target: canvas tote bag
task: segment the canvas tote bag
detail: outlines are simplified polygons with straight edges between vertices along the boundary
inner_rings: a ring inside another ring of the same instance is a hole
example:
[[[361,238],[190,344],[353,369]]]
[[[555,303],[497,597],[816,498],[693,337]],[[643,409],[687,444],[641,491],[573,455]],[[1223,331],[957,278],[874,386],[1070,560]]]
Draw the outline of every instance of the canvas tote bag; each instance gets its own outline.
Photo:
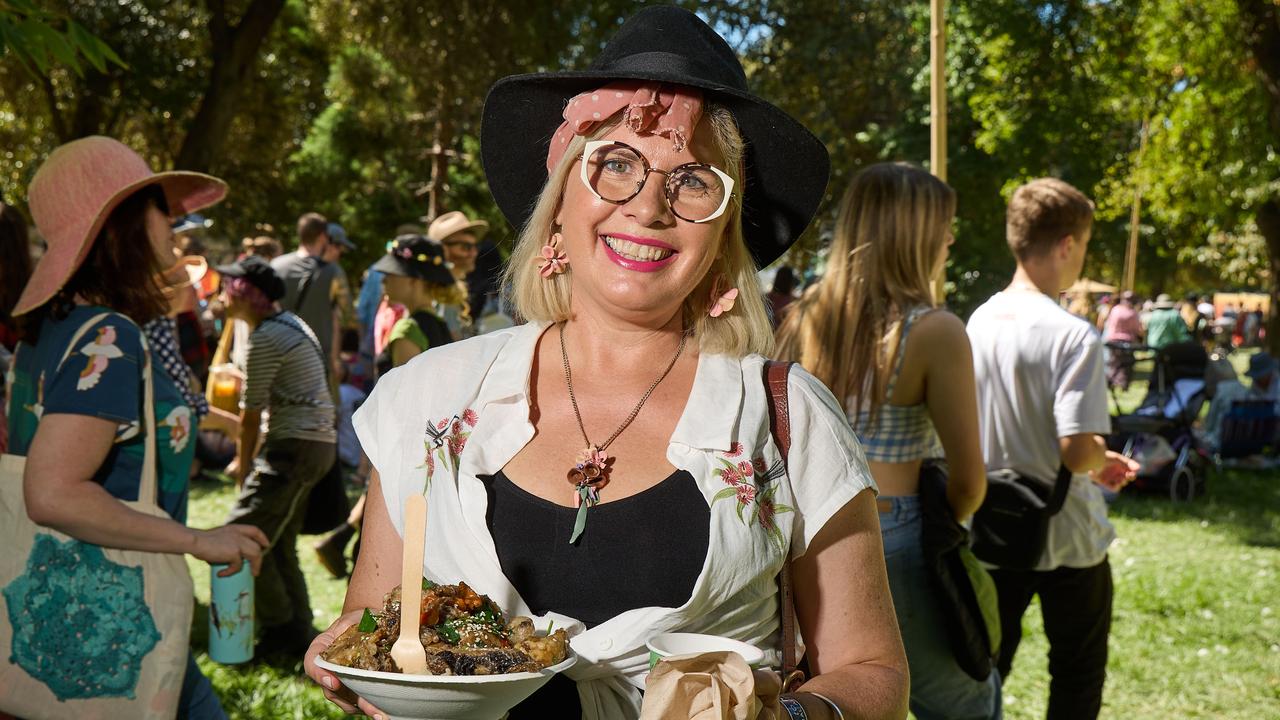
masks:
[[[138,718],[171,720],[175,715],[187,665],[189,634],[193,609],[193,587],[183,555],[111,549],[79,541],[28,520],[23,495],[24,458],[5,454],[0,464],[0,562],[0,710],[31,720],[71,718],[79,720]],[[123,503],[146,515],[169,517],[156,503],[157,483],[156,427],[150,355],[143,338],[145,456],[138,501]],[[77,331],[59,363],[64,363],[76,343],[104,314],[91,319]]]

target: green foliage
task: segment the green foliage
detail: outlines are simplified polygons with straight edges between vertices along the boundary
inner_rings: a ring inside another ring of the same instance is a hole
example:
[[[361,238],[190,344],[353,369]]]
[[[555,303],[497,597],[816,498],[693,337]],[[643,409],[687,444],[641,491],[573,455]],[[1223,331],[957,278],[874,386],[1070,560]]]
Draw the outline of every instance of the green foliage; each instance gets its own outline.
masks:
[[[104,42],[89,32],[79,23],[64,14],[42,8],[27,0],[3,0],[0,4],[0,57],[10,50],[19,63],[33,75],[46,75],[55,64],[60,64],[78,75],[84,74],[81,60],[85,60],[99,72],[106,72],[109,63],[126,68],[124,61]]]
[[[1103,212],[1115,217],[1125,215],[1134,187],[1143,192],[1143,258],[1138,275],[1152,291],[1228,286],[1261,288],[1270,280],[1265,249],[1259,253],[1253,219],[1258,204],[1280,191],[1280,159],[1276,155],[1276,136],[1268,124],[1269,102],[1253,70],[1255,64],[1241,38],[1242,24],[1234,0],[1208,0],[1192,3],[1148,2],[1135,22],[1134,47],[1148,82],[1114,86],[1115,101],[1142,109],[1150,119],[1148,146],[1141,156],[1135,143],[1122,161],[1113,163],[1101,188]],[[1228,248],[1226,240],[1245,242],[1245,247]]]
[[[1061,176],[1096,198],[1099,212],[1086,274],[1119,282],[1134,190],[1143,192],[1139,289],[1148,293],[1268,283],[1267,258],[1251,229],[1258,204],[1280,191],[1271,107],[1242,34],[1236,1],[1093,0],[957,0],[948,4],[949,181],[959,194],[956,241],[949,268],[949,302],[963,312],[1006,281],[1013,266],[1004,241],[1004,200],[1015,185],[1039,174]],[[233,186],[227,201],[211,212],[226,239],[266,232],[287,241],[298,213],[317,209],[344,224],[362,249],[347,260],[352,271],[374,259],[397,229],[429,212],[459,209],[488,220],[499,243],[511,233],[489,197],[477,145],[485,90],[498,78],[512,73],[583,67],[638,4],[624,0],[512,4],[494,0],[289,1],[243,85],[242,106],[211,169]],[[837,202],[855,171],[877,161],[907,161],[926,166],[929,153],[929,4],[923,0],[680,0],[712,23],[739,50],[751,87],[803,121],[832,151],[832,180],[816,221],[787,261],[802,268],[819,264],[833,227]],[[34,17],[72,44],[83,34],[104,38],[116,55],[83,49],[78,68],[59,60],[67,52],[39,29],[44,66],[11,51],[0,56],[0,180],[11,199],[22,198],[33,167],[60,141],[92,133],[110,134],[143,151],[156,167],[171,166],[205,92],[211,69],[211,7],[197,0],[125,0],[109,3],[0,1],[0,28],[16,28]],[[1140,127],[1149,120],[1149,146],[1139,154]]]

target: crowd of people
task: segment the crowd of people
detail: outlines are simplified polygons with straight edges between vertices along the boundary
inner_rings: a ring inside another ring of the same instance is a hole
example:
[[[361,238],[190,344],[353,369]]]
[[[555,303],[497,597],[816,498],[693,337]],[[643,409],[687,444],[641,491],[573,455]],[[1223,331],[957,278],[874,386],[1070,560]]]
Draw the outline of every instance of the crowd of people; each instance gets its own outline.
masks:
[[[1102,494],[1132,481],[1138,463],[1110,449],[1103,335],[1057,302],[1081,274],[1093,228],[1093,202],[1065,181],[1042,177],[1019,186],[1006,207],[1013,280],[963,322],[933,292],[957,240],[951,232],[960,198],[948,184],[909,163],[877,163],[858,172],[840,198],[827,273],[797,297],[797,274],[783,266],[766,294],[756,274],[783,255],[813,218],[827,185],[827,148],[795,119],[750,91],[732,49],[692,13],[652,7],[626,22],[589,73],[515,76],[496,83],[486,103],[482,150],[495,202],[519,233],[504,268],[482,221],[455,210],[384,239],[350,238],[343,227],[315,211],[300,215],[293,252],[272,236],[245,238],[235,258],[202,259],[196,212],[221,201],[227,187],[208,175],[151,171],[134,151],[107,137],[76,140],[57,149],[35,175],[28,204],[46,250],[32,267],[21,217],[0,205],[5,264],[0,266],[0,337],[13,354],[4,452],[26,456],[27,511],[33,521],[89,543],[253,567],[259,654],[298,658],[329,699],[348,712],[380,713],[313,660],[400,581],[402,507],[412,493],[430,497],[425,576],[441,583],[462,580],[516,612],[561,618],[582,661],[512,710],[509,717],[638,718],[643,700],[647,637],[662,631],[704,632],[753,643],[784,662],[779,572],[788,569],[810,680],[776,698],[787,717],[999,718],[1029,602],[1038,596],[1049,643],[1049,718],[1096,718],[1102,706],[1114,588],[1106,551],[1115,538]],[[984,504],[991,470],[1070,483],[1031,567],[987,567],[999,601],[997,666],[979,679],[958,663],[925,557],[920,477],[932,458],[946,459],[946,505],[953,520],[969,526]],[[1108,342],[1166,344],[1203,331],[1163,295],[1145,312],[1128,292],[1097,318]],[[350,582],[341,618],[318,630],[296,552],[314,511],[323,566]],[[189,480],[198,471],[226,470],[238,492],[222,527],[196,531],[185,526]],[[156,435],[165,520],[129,510],[141,487],[144,436]],[[189,659],[178,712],[185,718],[224,718],[209,683]],[[789,450],[783,453],[764,380],[768,357],[795,363],[786,381]],[[340,261],[358,243],[386,245],[355,290]],[[154,425],[141,410],[145,372],[154,377]],[[344,480],[365,489],[354,508],[345,503]],[[320,494],[335,482],[341,500]]]

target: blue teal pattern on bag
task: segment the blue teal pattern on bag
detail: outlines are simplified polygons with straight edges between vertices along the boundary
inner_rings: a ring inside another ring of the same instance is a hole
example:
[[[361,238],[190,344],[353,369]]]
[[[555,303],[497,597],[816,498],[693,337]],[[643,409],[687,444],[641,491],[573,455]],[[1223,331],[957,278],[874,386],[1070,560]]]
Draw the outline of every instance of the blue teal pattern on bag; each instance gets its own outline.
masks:
[[[3,589],[14,634],[9,661],[49,687],[59,700],[120,696],[133,699],[144,658],[162,638],[144,598],[143,573],[140,567],[128,567],[107,560],[100,547],[74,540],[63,543],[46,533],[37,535],[24,573]],[[68,627],[77,628],[78,634],[66,633]]]

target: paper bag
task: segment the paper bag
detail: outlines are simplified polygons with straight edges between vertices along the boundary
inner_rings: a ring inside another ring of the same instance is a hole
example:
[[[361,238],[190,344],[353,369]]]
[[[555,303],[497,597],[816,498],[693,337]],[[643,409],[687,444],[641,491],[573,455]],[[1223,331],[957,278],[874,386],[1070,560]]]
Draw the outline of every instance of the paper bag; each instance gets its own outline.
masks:
[[[729,650],[691,655],[673,656],[660,661],[649,674],[640,720],[777,720],[783,717],[777,700],[782,686],[776,674],[770,671],[754,672],[740,655]]]

